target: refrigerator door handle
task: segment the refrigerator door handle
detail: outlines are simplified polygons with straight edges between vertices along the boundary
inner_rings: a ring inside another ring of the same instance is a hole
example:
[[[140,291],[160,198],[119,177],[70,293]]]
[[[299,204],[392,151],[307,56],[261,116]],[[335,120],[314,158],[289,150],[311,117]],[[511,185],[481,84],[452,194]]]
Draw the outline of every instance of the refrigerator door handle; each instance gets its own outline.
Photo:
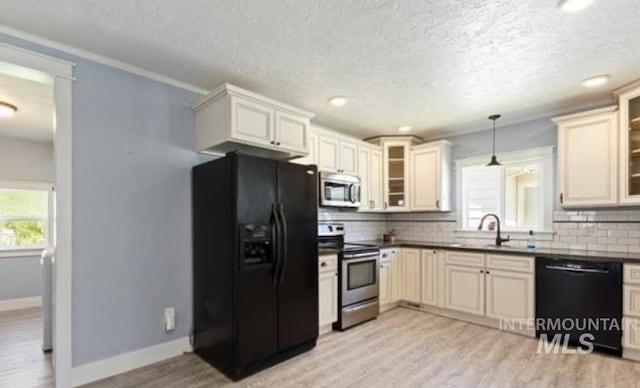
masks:
[[[280,225],[276,205],[272,203],[271,224],[272,238],[271,236],[272,244],[271,250],[273,265],[273,278],[274,286],[278,281],[278,276],[280,268],[280,255],[279,257],[280,249],[279,245],[280,241]]]
[[[280,263],[279,278],[278,283],[281,284],[284,282],[284,277],[286,269],[288,256],[287,248],[288,236],[287,225],[286,218],[284,214],[284,208],[282,204],[278,204],[278,212],[280,216],[281,230],[281,244],[279,251],[281,258]]]

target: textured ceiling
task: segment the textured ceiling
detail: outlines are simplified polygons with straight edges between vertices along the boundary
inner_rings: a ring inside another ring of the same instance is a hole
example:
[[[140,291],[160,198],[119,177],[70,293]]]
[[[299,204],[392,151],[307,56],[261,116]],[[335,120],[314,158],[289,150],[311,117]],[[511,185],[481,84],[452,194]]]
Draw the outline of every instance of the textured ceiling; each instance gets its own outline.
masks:
[[[5,75],[0,72],[0,100],[15,105],[18,109],[17,113],[10,117],[0,117],[0,138],[7,137],[40,142],[53,142],[54,101],[53,92],[53,87],[50,85]]]
[[[3,0],[0,23],[147,69],[209,90],[225,80],[315,112],[320,123],[361,136],[395,132],[394,127],[407,124],[417,129],[416,133],[432,137],[451,131],[489,128],[488,114],[501,113],[505,124],[611,101],[610,89],[640,78],[640,0],[597,0],[591,8],[576,14],[563,14],[556,5],[558,0],[393,0],[325,0],[321,1],[269,0],[192,0],[188,1],[162,0]],[[582,79],[601,73],[613,75],[611,82],[603,88],[589,91],[578,84]],[[349,104],[341,109],[327,105],[327,99],[335,95],[349,96]]]

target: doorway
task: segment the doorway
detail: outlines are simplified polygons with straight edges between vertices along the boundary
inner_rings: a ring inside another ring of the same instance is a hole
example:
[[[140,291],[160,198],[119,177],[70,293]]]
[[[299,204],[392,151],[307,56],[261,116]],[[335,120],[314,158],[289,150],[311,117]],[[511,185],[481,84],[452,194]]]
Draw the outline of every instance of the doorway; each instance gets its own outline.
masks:
[[[67,387],[72,385],[71,341],[71,115],[72,63],[0,43],[0,160],[0,180],[0,276],[12,278],[0,287],[0,385],[17,386],[33,385]],[[45,248],[52,254],[41,261]],[[53,349],[52,353],[43,353],[43,349]]]

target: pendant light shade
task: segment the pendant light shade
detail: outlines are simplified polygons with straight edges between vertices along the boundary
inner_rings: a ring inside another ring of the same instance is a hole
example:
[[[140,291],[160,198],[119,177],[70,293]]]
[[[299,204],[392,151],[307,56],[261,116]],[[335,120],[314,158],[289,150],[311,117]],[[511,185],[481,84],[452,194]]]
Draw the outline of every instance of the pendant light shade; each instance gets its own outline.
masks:
[[[496,120],[500,118],[502,116],[498,114],[495,114],[488,117],[488,118],[493,121],[493,151],[492,156],[490,161],[487,165],[488,167],[501,166],[501,163],[498,162],[495,152],[495,130]]]

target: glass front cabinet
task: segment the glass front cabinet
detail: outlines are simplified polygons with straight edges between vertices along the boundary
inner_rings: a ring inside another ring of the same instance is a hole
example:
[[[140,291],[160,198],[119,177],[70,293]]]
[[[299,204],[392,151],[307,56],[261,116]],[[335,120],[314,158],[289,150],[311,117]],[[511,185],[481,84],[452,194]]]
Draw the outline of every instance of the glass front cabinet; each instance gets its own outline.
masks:
[[[409,176],[410,152],[412,145],[419,143],[421,139],[414,136],[407,136],[395,137],[389,136],[370,139],[368,141],[382,147],[383,156],[383,199],[382,210],[391,212],[396,211],[401,212],[410,210],[409,193]]]
[[[620,204],[635,205],[640,204],[640,83],[639,81],[615,91],[619,98],[620,152]]]

